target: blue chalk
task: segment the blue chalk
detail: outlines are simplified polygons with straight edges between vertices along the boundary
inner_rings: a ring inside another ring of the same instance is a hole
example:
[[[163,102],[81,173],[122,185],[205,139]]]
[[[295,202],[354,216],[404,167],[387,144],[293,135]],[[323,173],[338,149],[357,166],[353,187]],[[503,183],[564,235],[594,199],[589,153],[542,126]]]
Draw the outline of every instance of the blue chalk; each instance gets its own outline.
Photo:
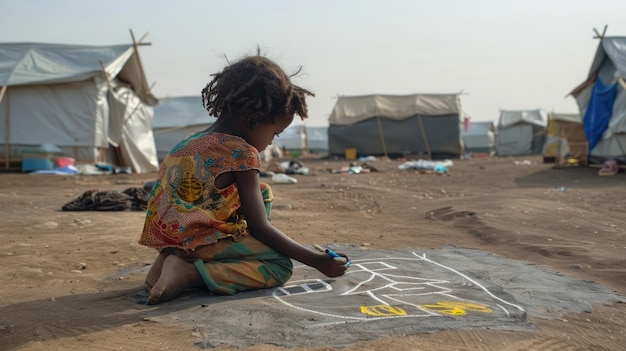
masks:
[[[333,251],[329,249],[325,249],[325,253],[326,253],[333,258],[341,258],[344,256],[341,256]],[[346,263],[346,265],[348,268],[351,264],[352,263],[348,260]]]
[[[343,257],[339,255],[333,251],[329,249],[325,249],[325,252],[329,255],[334,258],[338,258]]]

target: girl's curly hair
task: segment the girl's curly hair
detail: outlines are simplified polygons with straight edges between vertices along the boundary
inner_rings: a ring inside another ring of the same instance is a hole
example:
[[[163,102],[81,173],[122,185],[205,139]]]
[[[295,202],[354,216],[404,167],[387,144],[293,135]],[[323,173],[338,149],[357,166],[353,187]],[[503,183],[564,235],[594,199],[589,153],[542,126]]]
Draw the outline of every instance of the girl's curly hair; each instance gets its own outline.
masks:
[[[239,113],[247,110],[262,112],[268,119],[272,119],[278,114],[284,114],[299,115],[303,121],[308,115],[308,110],[306,102],[306,95],[315,96],[312,92],[292,84],[289,76],[274,62],[258,54],[254,56],[248,56],[226,67],[219,73],[214,74],[213,79],[202,91],[202,99],[204,108],[213,116],[218,118],[224,114]]]

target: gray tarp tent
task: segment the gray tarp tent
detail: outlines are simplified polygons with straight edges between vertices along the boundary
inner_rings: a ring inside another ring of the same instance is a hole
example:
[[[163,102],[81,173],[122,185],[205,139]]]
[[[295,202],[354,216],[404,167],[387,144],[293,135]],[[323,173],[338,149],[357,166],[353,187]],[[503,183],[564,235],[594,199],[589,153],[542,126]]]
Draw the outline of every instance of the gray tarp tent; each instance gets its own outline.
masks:
[[[36,148],[43,144],[53,144],[62,150],[63,154],[83,163],[105,162],[122,166],[129,166],[137,173],[156,172],[158,164],[154,140],[152,133],[153,106],[159,102],[150,93],[138,54],[137,44],[109,46],[93,46],[35,43],[0,43],[0,146],[6,168],[13,161],[21,161],[21,150]]]
[[[541,154],[546,137],[547,116],[545,112],[540,110],[501,110],[500,114],[496,127],[496,152],[498,156],[505,156],[535,154]]]
[[[181,140],[193,133],[208,128],[216,119],[210,116],[204,108],[202,104],[202,99],[200,95],[197,96],[169,97],[159,99],[159,104],[154,109],[154,118],[153,131],[159,160],[162,161],[169,151]]]
[[[594,141],[590,143],[589,161],[593,163],[601,163],[607,159],[616,159],[622,164],[626,164],[626,37],[602,37],[593,60],[587,79],[570,93],[576,100],[582,117],[587,139],[590,140],[590,134],[595,134]],[[597,97],[595,105],[600,110],[606,108],[604,117],[602,112],[587,113],[593,96]],[[604,85],[605,89],[598,89],[598,83]],[[602,101],[602,95],[612,97]]]
[[[416,94],[412,95],[386,95],[340,96],[329,118],[328,139],[330,155],[343,155],[346,149],[356,148],[358,156],[389,156],[411,154],[426,154],[433,158],[460,157],[463,149],[460,130],[461,118],[461,111],[459,94]]]
[[[471,122],[468,131],[462,130],[461,135],[464,143],[465,151],[475,153],[485,153],[490,154],[495,152],[495,129],[494,124],[491,120],[487,122]]]

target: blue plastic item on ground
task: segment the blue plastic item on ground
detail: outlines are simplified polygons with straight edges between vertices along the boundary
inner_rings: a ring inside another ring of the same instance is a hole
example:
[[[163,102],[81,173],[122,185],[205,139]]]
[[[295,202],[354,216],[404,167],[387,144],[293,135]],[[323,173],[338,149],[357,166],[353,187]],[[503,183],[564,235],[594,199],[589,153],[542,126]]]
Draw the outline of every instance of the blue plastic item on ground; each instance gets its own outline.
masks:
[[[447,166],[439,165],[433,168],[433,172],[441,174],[447,174],[448,172]]]
[[[22,172],[36,171],[45,170],[51,170],[55,168],[52,160],[48,158],[27,158],[22,160]]]

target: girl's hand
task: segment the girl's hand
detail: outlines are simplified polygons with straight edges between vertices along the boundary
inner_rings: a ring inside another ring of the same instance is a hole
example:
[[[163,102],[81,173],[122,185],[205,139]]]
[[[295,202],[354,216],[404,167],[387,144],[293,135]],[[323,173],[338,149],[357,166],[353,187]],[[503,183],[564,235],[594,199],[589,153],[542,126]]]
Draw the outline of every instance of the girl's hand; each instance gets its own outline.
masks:
[[[335,277],[343,275],[349,267],[348,263],[350,260],[349,256],[342,253],[337,253],[343,257],[339,258],[334,258],[325,253],[319,253],[316,258],[314,267],[324,274],[329,277]]]

